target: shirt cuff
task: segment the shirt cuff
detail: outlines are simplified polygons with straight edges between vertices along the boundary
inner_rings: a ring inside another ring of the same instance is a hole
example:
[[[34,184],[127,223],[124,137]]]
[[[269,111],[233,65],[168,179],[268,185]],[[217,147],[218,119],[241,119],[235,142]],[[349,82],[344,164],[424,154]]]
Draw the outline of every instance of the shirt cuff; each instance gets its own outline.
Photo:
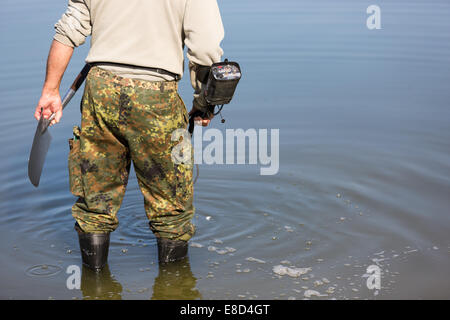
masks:
[[[67,46],[74,47],[75,47],[72,41],[67,37],[57,32],[56,32],[53,38],[55,40]]]

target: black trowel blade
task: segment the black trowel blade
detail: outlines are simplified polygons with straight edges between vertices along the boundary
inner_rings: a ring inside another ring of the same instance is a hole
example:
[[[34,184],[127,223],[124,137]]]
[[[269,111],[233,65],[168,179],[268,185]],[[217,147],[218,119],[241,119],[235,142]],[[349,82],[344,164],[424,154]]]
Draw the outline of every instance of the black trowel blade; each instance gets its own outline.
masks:
[[[28,165],[28,175],[31,182],[35,187],[38,187],[42,171],[47,153],[49,149],[52,138],[49,132],[48,127],[49,121],[41,117],[38,123],[31,150]]]

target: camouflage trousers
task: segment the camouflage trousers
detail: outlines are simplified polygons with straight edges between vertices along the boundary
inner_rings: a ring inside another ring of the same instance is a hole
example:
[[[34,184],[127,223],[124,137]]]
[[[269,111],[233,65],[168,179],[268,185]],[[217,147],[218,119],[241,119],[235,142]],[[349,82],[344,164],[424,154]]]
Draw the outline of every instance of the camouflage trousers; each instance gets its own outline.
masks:
[[[112,232],[118,227],[117,215],[125,193],[132,160],[140,189],[144,197],[144,205],[151,229],[157,237],[181,240],[189,240],[196,231],[191,221],[194,214],[193,199],[193,165],[192,152],[188,157],[190,161],[180,162],[172,161],[172,150],[184,138],[172,139],[173,132],[178,129],[187,129],[188,115],[184,104],[177,92],[177,82],[154,82],[120,77],[98,67],[93,67],[88,75],[81,104],[82,114],[81,129],[74,126],[74,138],[69,140],[69,171],[71,191],[78,199],[72,208],[72,214],[83,232]]]

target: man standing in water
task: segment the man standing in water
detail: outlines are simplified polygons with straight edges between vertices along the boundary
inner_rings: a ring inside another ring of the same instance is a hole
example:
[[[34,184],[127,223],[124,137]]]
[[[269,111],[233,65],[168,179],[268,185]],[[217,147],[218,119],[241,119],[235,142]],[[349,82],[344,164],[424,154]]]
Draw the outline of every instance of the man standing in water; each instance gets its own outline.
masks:
[[[55,26],[56,32],[48,57],[46,77],[41,97],[35,112],[36,119],[57,114],[51,124],[58,123],[62,116],[62,109],[59,86],[74,49],[85,42],[86,37],[91,36],[91,47],[85,62],[94,64],[87,77],[81,105],[82,113],[81,129],[74,128],[75,139],[71,143],[69,161],[71,192],[79,198],[72,208],[72,214],[76,221],[75,228],[78,232],[83,263],[93,269],[100,270],[107,262],[110,233],[118,227],[117,213],[122,202],[132,160],[145,202],[145,208],[150,227],[157,239],[159,261],[163,263],[182,259],[187,256],[188,241],[194,234],[195,228],[191,221],[194,213],[193,198],[192,163],[180,164],[172,162],[171,149],[180,142],[171,140],[174,130],[187,127],[188,117],[184,104],[177,92],[177,82],[183,73],[184,45],[188,47],[187,54],[192,85],[195,91],[192,110],[206,111],[208,106],[201,93],[201,84],[197,79],[197,72],[201,66],[207,66],[220,61],[223,52],[220,46],[224,33],[221,17],[216,0],[161,0],[157,1],[121,0],[69,0],[68,9]],[[203,125],[208,125],[210,119],[200,119]]]

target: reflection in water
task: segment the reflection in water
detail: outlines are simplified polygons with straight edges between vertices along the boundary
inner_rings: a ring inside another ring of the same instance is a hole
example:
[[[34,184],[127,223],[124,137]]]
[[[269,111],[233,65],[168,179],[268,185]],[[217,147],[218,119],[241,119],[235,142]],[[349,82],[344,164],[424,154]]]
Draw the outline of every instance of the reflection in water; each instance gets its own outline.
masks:
[[[83,299],[88,300],[96,299],[105,300],[120,300],[122,292],[122,285],[116,280],[112,278],[108,264],[100,272],[96,272],[88,268],[83,265],[82,271],[81,284],[81,290],[83,295]]]
[[[196,283],[197,279],[193,276],[188,258],[184,260],[167,264],[159,264],[159,273],[154,282],[152,300],[189,300],[202,299],[202,295],[196,287]],[[108,264],[99,272],[95,272],[87,267],[83,266],[82,270],[81,285],[81,291],[85,300],[118,300],[122,299],[122,285],[115,279],[111,275]]]
[[[192,273],[190,266],[189,259],[187,258],[180,261],[167,264],[159,264],[159,273],[154,282],[152,300],[189,300],[202,299],[201,293],[199,291],[196,287],[196,279]]]

